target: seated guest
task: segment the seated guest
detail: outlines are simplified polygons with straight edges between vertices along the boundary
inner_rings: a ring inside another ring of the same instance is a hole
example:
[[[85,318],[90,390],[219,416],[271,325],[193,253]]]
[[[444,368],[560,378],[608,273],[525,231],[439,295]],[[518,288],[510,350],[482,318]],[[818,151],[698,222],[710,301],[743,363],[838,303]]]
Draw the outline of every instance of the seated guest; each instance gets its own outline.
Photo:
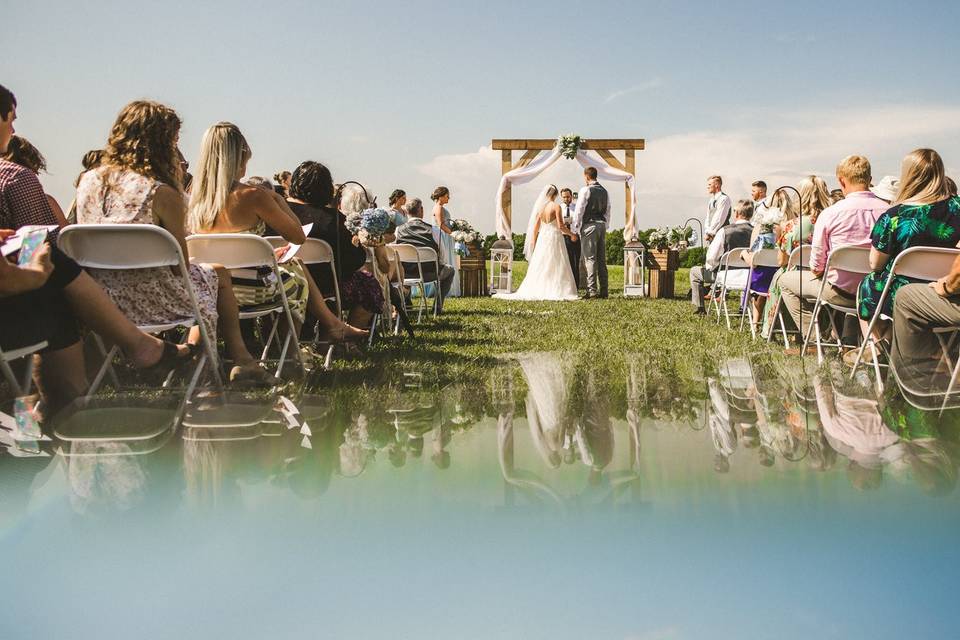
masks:
[[[103,149],[91,150],[84,154],[81,162],[84,170],[78,175],[74,182],[74,187],[78,186],[82,177],[86,172],[99,167],[102,163],[103,155]],[[66,217],[68,224],[76,223],[76,198],[74,197],[71,203],[68,211]]]
[[[214,125],[205,132],[201,145],[199,167],[189,205],[186,224],[195,233],[252,233],[263,236],[268,226],[289,242],[300,245],[306,240],[300,221],[280,195],[240,182],[252,153],[240,130],[231,123],[222,122]],[[302,321],[308,310],[319,322],[323,331],[322,340],[336,342],[363,339],[368,334],[343,322],[328,307],[314,280],[299,261],[295,259],[281,265],[282,283],[271,282],[266,272],[248,276],[238,273],[231,274],[238,302],[245,308],[273,305],[280,296],[279,286],[283,286],[292,309]]]
[[[809,269],[786,272],[779,279],[782,300],[794,323],[804,336],[809,326],[811,312],[816,301],[829,254],[836,246],[865,244],[875,222],[889,205],[869,191],[872,170],[866,157],[853,155],[841,160],[836,172],[845,198],[822,211],[814,225],[814,229]],[[824,301],[851,307],[855,305],[855,291],[860,279],[858,275],[832,268],[826,276],[828,285],[824,287]]]
[[[864,278],[860,285],[858,311],[864,333],[870,320],[878,310],[879,300],[890,276],[891,267],[896,256],[906,249],[919,246],[936,247],[956,247],[960,238],[960,198],[951,195],[945,179],[943,162],[938,153],[931,149],[916,149],[903,160],[899,191],[892,207],[882,214],[872,229],[871,240],[870,266],[874,270]],[[901,275],[895,275],[880,313],[891,315],[895,297],[900,286],[917,281]],[[875,339],[885,338],[888,327],[883,321],[876,325]]]
[[[774,193],[770,208],[765,205],[758,217],[755,209],[753,219],[753,232],[751,238],[750,250],[743,253],[743,260],[749,264],[753,261],[755,253],[767,249],[775,249],[785,220],[798,218],[797,204],[790,196],[786,190],[780,189]],[[763,305],[769,296],[759,295],[769,293],[772,280],[779,270],[777,267],[763,266],[756,266],[752,269],[750,286],[752,300],[747,300],[745,294],[743,302],[744,306],[749,308],[752,322],[758,323],[761,316]]]
[[[898,291],[893,308],[891,367],[900,382],[910,388],[918,389],[943,388],[948,384],[952,371],[939,370],[941,345],[933,331],[939,328],[960,328],[960,257],[957,257],[948,275],[933,283],[904,284]],[[936,384],[938,371],[940,384]]]
[[[844,199],[844,193],[842,189],[835,189],[830,192],[830,201],[831,205],[836,203]]]
[[[8,144],[7,151],[0,155],[4,159],[26,168],[38,176],[41,171],[45,171],[47,167],[44,157],[27,139],[14,135]],[[57,201],[50,194],[44,194],[60,228],[66,226],[67,222],[64,212]]]
[[[289,193],[290,182],[292,175],[290,171],[285,170],[275,173],[274,178],[275,184],[274,191],[285,198]]]
[[[424,279],[428,281],[437,279],[440,284],[439,308],[442,312],[443,303],[449,291],[456,272],[451,266],[444,264],[439,247],[434,237],[432,225],[423,220],[424,211],[422,201],[418,198],[412,198],[406,207],[410,220],[396,229],[396,239],[397,243],[429,248],[437,252],[440,272],[436,275],[433,264],[422,264]],[[403,263],[404,270],[413,273],[417,273],[417,264]]]
[[[80,224],[155,224],[169,231],[178,242],[188,265],[190,279],[205,330],[215,345],[218,326],[228,352],[235,365],[229,379],[269,383],[268,374],[247,349],[240,332],[237,302],[230,284],[229,274],[222,266],[190,263],[184,225],[185,201],[181,183],[181,167],[176,145],[181,121],[172,109],[156,102],[134,101],[123,108],[113,126],[100,166],[83,174],[78,185],[76,199],[77,219]],[[138,326],[173,322],[193,315],[191,296],[178,270],[163,267],[131,271],[91,269],[91,274],[103,286],[120,309]],[[189,343],[196,346],[200,341],[199,326],[190,330]]]
[[[347,321],[354,326],[368,326],[373,316],[383,312],[384,304],[383,289],[371,273],[363,269],[367,259],[367,252],[346,228],[344,216],[339,214],[331,205],[334,198],[333,182],[328,168],[319,162],[305,161],[297,167],[291,179],[287,203],[302,224],[314,223],[309,236],[326,241],[333,249],[342,305],[351,311]],[[322,285],[330,282],[330,272],[322,265],[309,265],[310,272],[317,283]],[[383,247],[376,247],[374,251],[381,269],[388,271],[390,267]],[[350,200],[365,209],[369,206],[364,195],[361,200]],[[332,287],[320,287],[325,293],[332,292]]]
[[[957,183],[951,178],[948,175],[945,179],[949,194],[952,196],[958,195],[958,190]]]
[[[12,350],[43,342],[49,343],[40,353],[38,376],[39,388],[47,405],[48,415],[85,393],[88,385],[78,323],[82,322],[110,343],[118,346],[135,368],[143,369],[164,369],[191,357],[189,349],[159,339],[139,331],[117,308],[91,277],[82,271],[76,263],[60,251],[47,244],[38,250],[28,264],[19,267],[7,258],[0,258],[0,344],[4,350]],[[0,243],[12,234],[14,230],[0,230]]]
[[[761,332],[763,337],[768,338],[776,320],[773,315],[781,296],[779,281],[788,266],[790,254],[802,245],[811,243],[815,223],[824,209],[830,206],[830,198],[825,181],[817,176],[811,175],[800,182],[799,189],[801,207],[799,211],[792,207],[788,209],[777,238],[777,246],[781,268],[774,276],[770,284],[769,293],[763,313],[764,323]],[[799,215],[802,210],[803,216]]]
[[[892,203],[896,197],[899,190],[899,179],[895,176],[884,176],[877,185],[872,186],[870,190],[878,197],[887,202]]]
[[[407,222],[408,218],[405,212],[404,207],[407,201],[406,193],[401,189],[396,189],[391,194],[389,198],[389,209],[388,211],[391,215],[395,226],[399,226]]]
[[[269,191],[275,191],[274,185],[269,179],[259,176],[253,176],[244,180],[245,184],[265,189]]]
[[[705,315],[704,297],[707,289],[704,285],[712,284],[715,280],[722,256],[733,249],[749,247],[753,230],[750,223],[753,215],[753,203],[748,200],[739,200],[734,207],[734,220],[731,224],[721,227],[713,237],[708,249],[704,267],[694,266],[690,272],[691,300],[697,315]],[[735,285],[745,283],[747,272],[739,269],[743,275],[730,273],[728,284]]]

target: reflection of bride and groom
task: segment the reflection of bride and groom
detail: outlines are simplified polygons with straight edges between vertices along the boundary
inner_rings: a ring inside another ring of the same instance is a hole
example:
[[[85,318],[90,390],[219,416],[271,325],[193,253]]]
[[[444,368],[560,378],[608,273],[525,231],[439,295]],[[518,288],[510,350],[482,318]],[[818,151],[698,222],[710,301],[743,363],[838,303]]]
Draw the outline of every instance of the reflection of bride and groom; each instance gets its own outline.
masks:
[[[563,206],[556,201],[561,191],[554,185],[547,185],[535,203],[528,223],[524,252],[528,265],[526,276],[516,292],[509,294],[496,294],[497,298],[520,300],[578,300],[577,273],[579,269],[579,257],[575,262],[572,257],[577,251],[568,251],[568,244],[579,244],[586,268],[586,298],[606,298],[608,294],[608,282],[605,255],[605,238],[611,210],[609,195],[605,188],[597,182],[597,169],[588,166],[584,172],[585,186],[580,190],[575,208],[572,204],[572,194],[563,196]],[[570,218],[569,227],[564,218]]]
[[[620,485],[638,478],[633,460],[630,471],[609,471],[616,447],[609,399],[591,372],[574,378],[574,364],[557,353],[531,353],[515,356],[528,386],[525,404],[526,419],[533,447],[541,464],[551,470],[559,470],[564,463],[572,466],[579,462],[587,468],[587,493],[600,493],[600,501],[614,498]],[[544,497],[562,507],[564,500],[543,476],[531,470],[519,469],[515,466],[513,412],[511,402],[510,409],[501,410],[498,422],[498,458],[504,480],[512,487],[533,498]]]

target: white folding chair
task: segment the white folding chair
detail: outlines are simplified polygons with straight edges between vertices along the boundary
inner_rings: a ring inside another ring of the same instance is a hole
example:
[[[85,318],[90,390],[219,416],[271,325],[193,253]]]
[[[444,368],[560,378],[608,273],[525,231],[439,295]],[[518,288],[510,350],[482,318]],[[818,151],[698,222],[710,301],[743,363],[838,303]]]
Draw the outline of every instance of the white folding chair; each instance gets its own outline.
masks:
[[[441,305],[440,276],[440,266],[438,253],[434,249],[425,247],[417,247],[421,276],[424,281],[423,295],[425,300],[427,294],[426,289],[426,285],[433,285],[434,290],[433,313],[434,317],[437,317]],[[433,280],[425,280],[422,267],[424,264],[433,265],[435,275]]]
[[[847,307],[829,303],[823,300],[823,293],[828,283],[828,275],[833,269],[864,275],[872,271],[869,264],[870,246],[862,245],[845,245],[834,248],[829,255],[820,284],[816,301],[811,316],[810,324],[805,334],[802,353],[806,353],[811,337],[815,336],[818,362],[823,363],[823,347],[831,347],[840,350],[843,346],[843,324],[837,325],[834,314],[842,314],[844,318],[848,317],[858,318],[857,307]],[[824,342],[820,327],[820,312],[827,310],[831,329],[837,337],[836,342]]]
[[[261,360],[266,361],[270,346],[278,329],[280,316],[285,317],[288,327],[282,346],[275,377],[279,378],[287,358],[288,351],[292,344],[297,362],[302,366],[303,362],[298,343],[296,328],[272,245],[269,241],[262,237],[247,233],[214,233],[192,235],[187,238],[187,242],[192,261],[198,262],[218,264],[229,270],[267,267],[271,269],[279,292],[279,299],[274,305],[266,305],[255,310],[240,311],[240,320],[255,319],[273,315],[275,321],[263,349]]]
[[[725,318],[728,330],[732,330],[731,317],[727,297],[730,292],[743,292],[749,285],[749,278],[743,283],[733,280],[733,276],[742,273],[749,276],[749,265],[744,261],[743,254],[748,250],[744,248],[737,248],[724,253],[720,259],[720,269],[711,289],[711,309],[715,309],[717,325]]]
[[[771,248],[758,251],[752,254],[749,273],[747,279],[744,297],[744,311],[741,315],[740,330],[743,331],[743,325],[749,315],[750,319],[750,327],[752,338],[756,340],[758,324],[763,321],[761,317],[754,318],[751,297],[755,296],[763,298],[769,298],[769,291],[765,292],[753,291],[752,286],[752,279],[754,271],[758,268],[779,268],[779,250]]]
[[[185,289],[189,294],[193,316],[171,322],[142,325],[137,328],[146,333],[157,334],[180,327],[184,328],[199,327],[204,351],[199,360],[186,390],[185,397],[190,397],[205,365],[209,361],[216,386],[222,390],[222,382],[216,348],[203,323],[195,294],[179,243],[168,231],[156,225],[146,224],[73,224],[61,230],[58,237],[58,248],[84,268],[127,271],[141,269],[175,267],[183,279]],[[101,337],[94,334],[95,341],[106,358],[87,392],[88,397],[96,393],[105,375],[109,372],[115,384],[119,385],[111,363],[120,350],[115,344],[106,353]],[[169,386],[173,372],[165,379],[164,386]]]
[[[949,273],[960,251],[954,248],[928,247],[913,247],[902,252],[894,259],[875,311],[869,323],[866,335],[862,336],[855,363],[851,371],[852,378],[858,369],[865,350],[869,345],[873,358],[873,366],[878,388],[882,390],[883,386],[878,355],[884,348],[872,335],[878,321],[892,321],[892,317],[881,312],[887,298],[890,294],[890,288],[895,276],[902,276],[916,280],[930,282],[938,279]]]
[[[413,292],[416,288],[419,293],[417,306],[406,307],[408,312],[416,311],[418,325],[422,319],[423,312],[427,310],[426,282],[424,278],[421,260],[421,255],[416,246],[406,244],[397,243],[389,245],[396,253],[398,258],[402,264],[415,265],[416,270],[412,273],[406,273],[406,268],[402,281],[402,286],[411,290],[411,304],[413,297]],[[436,261],[436,253],[430,250]]]
[[[15,397],[29,395],[32,387],[33,366],[34,362],[33,355],[47,347],[48,342],[44,341],[39,343],[8,351],[0,350],[0,368]],[[23,382],[21,385],[9,364],[22,358],[27,359]]]
[[[805,244],[799,246],[792,251],[789,257],[785,271],[790,271],[798,269],[803,270],[808,268],[810,253],[813,245]],[[776,322],[783,340],[785,348],[789,348],[788,331],[785,324],[782,297],[781,295],[777,300],[773,310],[773,321]],[[768,341],[772,341],[776,328],[771,327],[770,333],[768,337]],[[799,329],[795,332],[799,333]]]

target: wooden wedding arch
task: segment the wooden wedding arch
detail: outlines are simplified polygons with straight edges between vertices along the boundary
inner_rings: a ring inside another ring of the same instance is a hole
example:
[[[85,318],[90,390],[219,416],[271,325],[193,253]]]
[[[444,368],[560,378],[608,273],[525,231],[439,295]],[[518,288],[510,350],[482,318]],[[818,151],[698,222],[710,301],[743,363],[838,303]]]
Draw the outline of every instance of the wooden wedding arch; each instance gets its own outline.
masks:
[[[594,151],[611,166],[631,174],[636,178],[636,152],[645,149],[645,139],[584,139],[579,148],[583,150]],[[492,149],[501,151],[501,162],[502,176],[512,170],[529,165],[540,153],[552,150],[557,144],[557,139],[493,139]],[[512,227],[512,187],[508,184],[502,196],[502,207],[508,224]],[[626,211],[630,210],[632,199],[631,187],[627,185],[625,191]],[[524,152],[516,163],[512,160],[514,151]],[[622,162],[612,153],[616,151],[624,151],[624,158]]]

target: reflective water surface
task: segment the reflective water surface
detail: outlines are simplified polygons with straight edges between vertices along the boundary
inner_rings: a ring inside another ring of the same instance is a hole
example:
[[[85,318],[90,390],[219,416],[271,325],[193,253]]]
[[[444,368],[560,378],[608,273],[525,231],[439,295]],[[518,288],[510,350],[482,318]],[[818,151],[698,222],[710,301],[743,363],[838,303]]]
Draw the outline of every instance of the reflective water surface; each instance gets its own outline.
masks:
[[[0,534],[6,559],[0,577],[5,612],[0,617],[0,637],[133,637],[668,638],[955,637],[959,518],[957,490],[958,424],[956,413],[925,412],[892,395],[880,398],[829,370],[790,370],[745,356],[706,367],[639,356],[605,367],[567,354],[529,353],[494,361],[466,382],[440,383],[410,369],[372,388],[310,385],[275,396],[239,395],[190,403],[158,395],[101,399],[62,415],[38,454],[0,446]]]

